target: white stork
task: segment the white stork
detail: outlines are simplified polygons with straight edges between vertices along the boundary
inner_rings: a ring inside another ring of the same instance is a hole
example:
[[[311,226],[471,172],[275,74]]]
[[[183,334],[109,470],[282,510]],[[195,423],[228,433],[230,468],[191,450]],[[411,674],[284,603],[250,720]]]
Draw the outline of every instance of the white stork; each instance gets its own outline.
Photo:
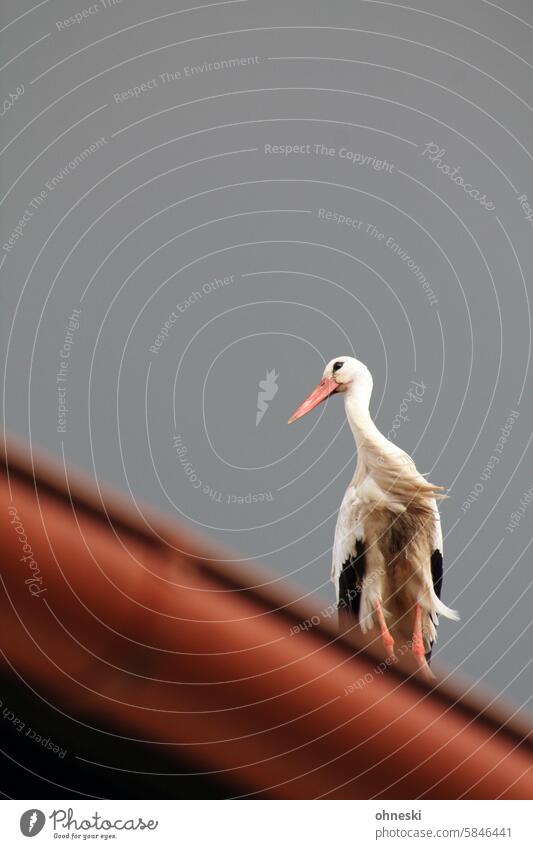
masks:
[[[289,424],[300,418],[334,393],[344,394],[346,415],[357,445],[357,463],[355,473],[342,501],[336,526],[332,557],[331,578],[335,585],[340,619],[357,617],[363,634],[378,623],[387,653],[394,659],[394,639],[390,630],[407,639],[421,671],[427,679],[433,677],[428,664],[439,614],[457,620],[458,614],[440,601],[442,582],[442,536],[437,499],[444,497],[442,487],[430,484],[417,470],[412,458],[383,435],[374,423],[368,410],[373,385],[372,376],[364,364],[353,357],[341,356],[330,361],[326,367],[321,382],[289,419]]]

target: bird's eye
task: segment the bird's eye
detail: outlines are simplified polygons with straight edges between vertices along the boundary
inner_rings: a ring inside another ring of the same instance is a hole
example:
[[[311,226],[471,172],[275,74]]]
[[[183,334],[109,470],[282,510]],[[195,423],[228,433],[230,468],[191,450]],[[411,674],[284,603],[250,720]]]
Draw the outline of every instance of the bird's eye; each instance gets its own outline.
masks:
[[[344,364],[342,361],[338,361],[333,364],[333,372],[335,372],[339,370],[343,365]]]

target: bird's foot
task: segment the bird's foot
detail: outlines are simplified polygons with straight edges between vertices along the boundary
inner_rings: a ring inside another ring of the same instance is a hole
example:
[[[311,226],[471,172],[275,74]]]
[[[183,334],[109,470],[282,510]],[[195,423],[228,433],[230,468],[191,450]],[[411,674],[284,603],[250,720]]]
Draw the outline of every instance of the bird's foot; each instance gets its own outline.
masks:
[[[376,601],[376,611],[381,631],[382,640],[388,655],[391,660],[396,661],[396,657],[394,649],[394,640],[388,628],[380,601]]]
[[[415,607],[415,622],[412,643],[412,648],[421,676],[428,682],[432,682],[436,680],[434,675],[430,668],[425,655],[425,650],[422,629],[422,615],[420,605],[417,603]]]
[[[432,671],[427,661],[424,653],[420,654],[416,652],[413,652],[417,663],[419,672],[426,682],[431,683],[435,681],[436,677]]]
[[[384,635],[382,635],[382,639],[385,649],[390,660],[396,662],[397,659],[394,648],[395,644],[391,636],[390,639],[386,639]]]

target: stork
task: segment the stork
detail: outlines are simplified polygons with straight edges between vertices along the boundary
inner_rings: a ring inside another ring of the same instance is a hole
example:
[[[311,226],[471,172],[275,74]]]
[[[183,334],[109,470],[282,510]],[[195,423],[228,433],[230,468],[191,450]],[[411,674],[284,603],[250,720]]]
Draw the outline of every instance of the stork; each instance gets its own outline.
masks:
[[[354,476],[343,498],[337,519],[332,555],[331,578],[336,588],[340,623],[357,619],[364,634],[377,624],[390,659],[395,659],[393,632],[407,640],[422,674],[428,680],[434,677],[428,667],[439,614],[457,621],[458,615],[440,600],[443,572],[441,524],[436,500],[444,497],[443,488],[429,483],[417,470],[412,458],[380,432],[370,416],[369,405],[373,384],[371,373],[361,361],[349,356],[339,356],[328,363],[319,384],[289,419],[289,424],[299,419],[333,394],[343,394],[347,419],[354,436],[357,448],[357,463]]]

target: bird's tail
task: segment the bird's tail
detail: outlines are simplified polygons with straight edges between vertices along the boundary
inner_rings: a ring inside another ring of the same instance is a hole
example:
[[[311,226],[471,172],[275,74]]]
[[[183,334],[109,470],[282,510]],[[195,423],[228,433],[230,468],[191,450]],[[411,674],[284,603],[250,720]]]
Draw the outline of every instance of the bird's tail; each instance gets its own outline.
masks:
[[[432,587],[424,593],[424,597],[420,600],[422,605],[430,614],[433,618],[439,615],[443,616],[454,621],[458,621],[460,618],[458,612],[445,605],[438,597]]]

